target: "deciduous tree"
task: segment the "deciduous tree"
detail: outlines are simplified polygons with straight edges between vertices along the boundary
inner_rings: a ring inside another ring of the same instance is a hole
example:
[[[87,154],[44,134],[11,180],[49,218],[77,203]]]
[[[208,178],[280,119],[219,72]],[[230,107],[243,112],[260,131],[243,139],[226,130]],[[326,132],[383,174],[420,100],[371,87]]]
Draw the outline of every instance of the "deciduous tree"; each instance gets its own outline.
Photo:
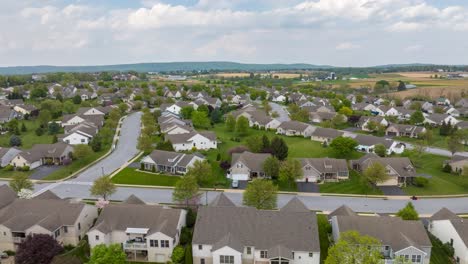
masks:
[[[266,175],[274,179],[277,179],[279,175],[280,166],[280,162],[276,157],[272,156],[270,157],[268,157],[264,162],[262,166],[264,171]]]
[[[399,211],[398,211],[396,215],[400,217],[404,220],[419,220],[419,216],[417,212],[414,207],[414,205],[410,202],[408,202],[406,206]]]
[[[300,161],[296,159],[289,159],[287,160],[282,162],[280,166],[279,173],[279,177],[280,181],[286,182],[289,185],[293,184],[297,179],[302,178],[303,174]]]
[[[27,175],[21,174],[17,174],[13,176],[9,183],[9,185],[12,189],[14,191],[17,193],[24,189],[31,190],[33,190],[33,184],[32,182]]]
[[[345,158],[350,156],[350,155],[355,149],[358,145],[357,141],[351,138],[347,137],[341,137],[334,138],[330,144],[330,147],[338,158]]]
[[[52,236],[45,234],[35,234],[31,235],[28,235],[24,241],[18,246],[18,250],[16,251],[15,260],[15,264],[49,264],[55,256],[63,252],[63,248]]]
[[[247,118],[243,116],[239,116],[237,120],[235,129],[239,136],[245,136],[248,134],[249,122]]]
[[[269,210],[277,208],[277,196],[278,188],[274,185],[272,181],[264,179],[255,179],[247,185],[247,187],[243,194],[243,205],[248,206],[254,207],[258,209],[262,209]]]
[[[185,176],[185,177],[190,176],[194,176],[197,180],[198,184],[206,183],[208,181],[213,177],[213,172],[211,166],[207,160],[196,160],[188,170]]]
[[[235,118],[232,114],[228,114],[226,120],[226,127],[227,131],[232,132],[235,130],[236,124],[236,120]]]
[[[380,251],[381,249],[381,243],[375,238],[365,235],[361,235],[356,231],[348,231],[340,234],[339,240],[329,249],[327,259],[325,260],[325,264],[351,264],[355,263],[366,264],[373,264],[382,262]]]
[[[91,195],[98,196],[100,196],[105,200],[114,193],[116,192],[117,188],[109,176],[102,176],[95,180],[90,190]]]
[[[89,261],[87,264],[106,264],[110,263],[117,264],[123,264],[127,263],[127,257],[120,244],[112,244],[108,246],[104,244],[101,244],[94,247]]]
[[[197,182],[197,179],[193,176],[185,176],[176,182],[172,196],[173,201],[178,203],[185,204],[188,206],[190,200],[194,199],[197,195],[199,191],[199,186]]]
[[[373,184],[380,183],[386,181],[389,177],[389,176],[384,165],[378,162],[375,162],[370,165],[364,170],[363,175],[367,181]]]
[[[92,150],[90,146],[88,145],[83,144],[79,144],[74,146],[73,155],[73,157],[79,160],[92,154]]]

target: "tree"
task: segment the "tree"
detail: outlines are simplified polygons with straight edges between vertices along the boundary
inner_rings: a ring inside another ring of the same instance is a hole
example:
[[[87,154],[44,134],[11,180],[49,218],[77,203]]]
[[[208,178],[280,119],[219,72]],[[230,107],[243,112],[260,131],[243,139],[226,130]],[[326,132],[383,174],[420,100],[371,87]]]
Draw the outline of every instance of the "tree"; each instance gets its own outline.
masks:
[[[408,202],[406,206],[397,212],[396,216],[400,217],[404,220],[419,220],[419,216],[417,212],[414,207],[414,205],[410,202]]]
[[[51,135],[55,135],[59,133],[60,131],[60,125],[56,122],[51,122],[50,124],[49,122],[48,129],[48,133]]]
[[[171,258],[172,262],[176,264],[181,263],[185,258],[185,248],[179,245],[175,247],[172,253]]]
[[[91,195],[97,196],[101,196],[104,200],[107,200],[107,198],[116,192],[117,188],[109,176],[103,176],[98,178],[94,181],[94,182],[90,190]]]
[[[12,135],[10,138],[9,142],[10,146],[14,147],[15,146],[20,146],[22,145],[22,141],[21,138],[16,135]]]
[[[123,264],[127,263],[127,257],[120,244],[112,244],[108,246],[104,244],[99,244],[92,249],[92,253],[89,262],[86,264],[106,264],[110,263],[117,264]]]
[[[28,175],[22,174],[15,174],[12,178],[9,183],[9,185],[12,189],[14,191],[17,193],[24,189],[31,190],[33,190],[33,184],[31,180],[29,179]]]
[[[397,88],[398,91],[404,91],[406,90],[406,86],[404,82],[400,80]]]
[[[284,139],[281,138],[277,136],[276,136],[272,139],[271,143],[271,147],[272,155],[276,157],[280,160],[284,160],[287,158],[289,150],[288,146],[284,140]]]
[[[376,154],[381,157],[385,157],[386,155],[387,150],[385,146],[382,144],[376,144],[374,148],[374,150],[375,154]]]
[[[222,121],[222,113],[219,109],[215,109],[211,112],[210,117],[210,119],[212,123],[221,123]]]
[[[331,144],[330,142],[330,147],[333,151],[337,157],[344,158],[349,157],[349,156],[355,149],[358,145],[357,141],[353,139],[348,137],[344,137],[340,136],[332,140]]]
[[[172,195],[172,200],[175,202],[184,203],[187,207],[190,200],[194,199],[197,195],[199,191],[199,185],[198,187],[197,179],[193,176],[188,175],[190,176],[185,176],[176,182]]]
[[[347,116],[351,116],[353,114],[353,110],[351,108],[344,106],[339,110],[339,114],[341,114]]]
[[[373,131],[377,130],[378,126],[378,123],[374,121],[370,120],[371,121],[368,121],[365,127],[368,131],[375,132]]]
[[[423,123],[425,119],[423,115],[422,111],[418,110],[411,114],[410,118],[410,122],[413,124],[418,125],[416,124],[421,124]]]
[[[67,114],[71,114],[75,112],[75,107],[73,103],[69,101],[67,101],[63,103],[63,112]]]
[[[249,124],[249,120],[245,117],[243,116],[239,116],[236,123],[235,129],[239,136],[246,136],[248,133]]]
[[[364,170],[363,175],[365,179],[369,182],[373,184],[380,183],[386,181],[389,177],[386,170],[385,166],[378,162],[374,162]]]
[[[461,150],[462,150],[462,144],[460,144],[460,139],[458,135],[457,134],[453,134],[447,138],[447,146],[449,150],[452,154],[453,155],[457,152]]]
[[[90,146],[88,145],[83,144],[79,144],[74,146],[73,154],[73,158],[74,157],[79,160],[92,154],[92,150]]]
[[[278,189],[276,185],[274,185],[272,181],[264,179],[255,179],[247,185],[247,187],[243,194],[243,204],[246,206],[250,206],[259,209],[269,210],[277,208],[277,195]]]
[[[279,175],[280,167],[280,162],[276,157],[272,156],[271,156],[266,159],[265,160],[262,165],[264,171],[266,175],[274,179],[277,179]]]
[[[52,236],[45,234],[33,234],[27,236],[23,242],[19,245],[15,255],[15,264],[49,264],[55,256],[63,252],[63,248]]]
[[[302,178],[303,174],[302,167],[300,161],[296,159],[289,159],[287,160],[282,162],[279,171],[279,177],[280,181],[287,182],[289,186],[297,180],[297,179]]]
[[[271,107],[268,100],[263,100],[262,103],[263,108],[266,114],[268,115],[272,108]]]
[[[21,132],[27,132],[27,129],[23,121],[21,127]]]
[[[151,152],[153,148],[152,145],[153,143],[151,137],[146,134],[144,134],[142,133],[138,139],[137,148],[142,151],[146,153],[150,153]],[[172,143],[171,146],[172,148]]]
[[[210,180],[213,176],[213,174],[211,166],[207,160],[196,160],[188,170],[185,176],[185,177],[190,176],[194,176],[197,180],[198,184],[204,183]]]
[[[192,114],[192,120],[194,127],[199,128],[208,129],[210,126],[210,120],[208,117],[208,113],[203,111],[193,111]]]
[[[236,121],[235,117],[231,114],[229,114],[226,119],[226,125],[227,131],[232,132],[235,130],[236,125]]]
[[[41,110],[38,116],[39,123],[45,127],[47,127],[48,122],[52,119],[52,115],[50,111],[48,110]]]
[[[336,128],[341,126],[346,123],[346,116],[345,116],[342,114],[336,114],[331,120],[332,125]]]
[[[259,153],[263,151],[264,149],[262,138],[258,135],[254,135],[249,137],[246,139],[246,144],[247,146],[250,150],[251,151],[255,153]]]
[[[81,104],[82,100],[80,95],[75,95],[72,99],[73,103],[77,105]]]
[[[329,249],[327,259],[325,260],[325,264],[354,264],[352,263],[368,264],[381,263],[381,255],[380,251],[381,247],[381,243],[375,238],[368,236],[364,235],[360,235],[358,231],[348,231],[340,234],[339,240]]]
[[[269,137],[265,134],[263,134],[262,139],[262,144],[263,148],[262,152],[267,153],[271,152],[271,143]]]
[[[90,144],[91,147],[94,152],[99,152],[102,148],[102,139],[100,135],[98,134],[94,136],[91,141]]]

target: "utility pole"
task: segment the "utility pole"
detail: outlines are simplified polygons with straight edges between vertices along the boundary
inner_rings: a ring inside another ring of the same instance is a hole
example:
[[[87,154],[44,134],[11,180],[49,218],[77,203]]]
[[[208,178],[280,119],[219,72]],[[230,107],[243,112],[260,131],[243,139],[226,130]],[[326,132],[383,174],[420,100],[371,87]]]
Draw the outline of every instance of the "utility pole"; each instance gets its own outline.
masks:
[[[104,167],[101,167],[102,172],[102,176],[104,176]]]

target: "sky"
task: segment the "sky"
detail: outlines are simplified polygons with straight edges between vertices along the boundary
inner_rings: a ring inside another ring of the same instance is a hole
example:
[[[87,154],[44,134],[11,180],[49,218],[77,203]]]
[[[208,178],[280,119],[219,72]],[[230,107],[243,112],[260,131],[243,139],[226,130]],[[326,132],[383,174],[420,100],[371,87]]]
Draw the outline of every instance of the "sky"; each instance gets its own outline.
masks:
[[[307,63],[320,65],[347,66],[355,67],[392,64],[417,63],[452,64],[468,64],[468,1],[464,0],[257,0],[42,0],[0,0],[0,66],[57,65],[99,65],[147,62],[198,61],[231,61],[249,63]]]

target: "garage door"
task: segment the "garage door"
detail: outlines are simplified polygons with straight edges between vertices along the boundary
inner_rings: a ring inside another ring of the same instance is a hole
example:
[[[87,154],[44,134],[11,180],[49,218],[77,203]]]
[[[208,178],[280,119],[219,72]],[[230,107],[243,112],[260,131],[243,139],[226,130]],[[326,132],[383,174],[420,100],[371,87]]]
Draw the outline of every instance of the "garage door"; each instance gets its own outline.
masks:
[[[156,254],[156,262],[159,263],[164,263],[165,261],[165,255],[163,254]]]

